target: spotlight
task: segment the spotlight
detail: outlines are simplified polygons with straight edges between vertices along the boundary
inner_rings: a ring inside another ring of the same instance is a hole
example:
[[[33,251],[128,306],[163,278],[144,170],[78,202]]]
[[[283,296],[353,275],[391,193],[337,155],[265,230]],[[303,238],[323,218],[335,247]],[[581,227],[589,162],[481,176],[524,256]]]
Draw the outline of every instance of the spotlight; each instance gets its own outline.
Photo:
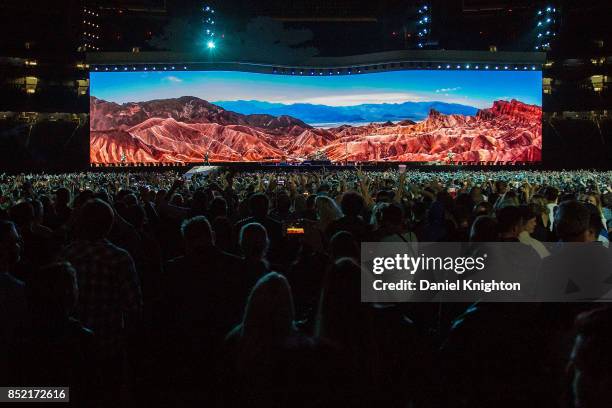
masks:
[[[208,50],[209,49],[214,49],[216,46],[215,42],[211,40],[209,40],[206,45],[207,45]]]
[[[154,70],[156,70],[156,67],[151,68]]]
[[[361,73],[361,70],[358,70],[358,73]]]
[[[460,65],[457,65],[456,68],[459,69],[461,68]]]
[[[477,65],[476,64],[475,69],[479,69],[479,66]]]
[[[495,66],[495,70],[498,70],[500,68],[497,66]]]
[[[450,65],[446,65],[446,68],[449,69],[450,69]]]
[[[302,75],[303,73],[303,71],[300,71],[299,74]]]
[[[314,75],[315,74],[313,70],[312,72],[311,70],[310,75]]]
[[[527,67],[525,65],[524,70],[527,70]]]
[[[552,11],[551,10],[551,7],[547,7],[546,10],[548,12]]]
[[[114,67],[115,72],[118,68],[116,67]]]
[[[295,75],[295,71],[291,71],[291,75]]]
[[[440,69],[441,69],[441,65],[438,65],[437,68]]]
[[[428,10],[428,6],[426,5],[424,5],[423,8],[424,10]]]
[[[514,67],[514,70],[518,70],[518,67]]]
[[[508,68],[508,66],[504,66],[504,69],[507,70]]]
[[[534,66],[532,66],[532,70],[536,70],[536,67]]]
[[[188,67],[184,66],[184,70],[187,70],[187,68]]]
[[[540,15],[542,14],[542,12],[540,9],[537,14]]]
[[[170,68],[173,70],[176,68],[173,66]]]
[[[488,64],[487,66],[486,64],[485,69],[487,69],[488,71],[489,67]]]
[[[163,67],[164,70],[167,70],[167,67]]]
[[[128,68],[126,67],[124,67],[124,71],[127,71]]]
[[[464,67],[467,69],[471,68],[470,67],[470,65],[468,64]]]
[[[136,69],[136,67],[133,67],[134,72]]]
[[[340,74],[340,71],[337,71],[337,74]]]
[[[146,67],[145,66],[144,71],[147,71],[149,69]]]
[[[551,21],[551,18],[547,18],[546,21],[548,23],[552,22]]]

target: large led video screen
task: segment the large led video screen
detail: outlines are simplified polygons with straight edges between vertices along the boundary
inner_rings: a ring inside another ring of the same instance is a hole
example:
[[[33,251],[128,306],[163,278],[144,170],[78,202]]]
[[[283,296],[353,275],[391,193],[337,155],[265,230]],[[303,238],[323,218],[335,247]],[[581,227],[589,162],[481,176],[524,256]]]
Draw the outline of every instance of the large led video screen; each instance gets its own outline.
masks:
[[[451,161],[536,162],[541,160],[542,142],[541,71],[511,70],[415,70],[373,72],[349,75],[287,75],[234,71],[91,72],[90,135],[90,161],[94,164],[161,162],[240,162],[302,162],[310,160],[329,160],[333,162],[447,162]]]

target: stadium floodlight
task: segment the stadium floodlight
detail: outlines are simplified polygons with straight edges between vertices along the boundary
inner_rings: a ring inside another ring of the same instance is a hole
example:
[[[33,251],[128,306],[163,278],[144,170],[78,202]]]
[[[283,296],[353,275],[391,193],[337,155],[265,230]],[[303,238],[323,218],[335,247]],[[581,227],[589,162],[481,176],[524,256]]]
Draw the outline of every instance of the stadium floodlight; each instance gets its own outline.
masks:
[[[208,50],[209,49],[214,49],[216,46],[215,42],[211,40],[209,40],[206,45],[207,45]]]

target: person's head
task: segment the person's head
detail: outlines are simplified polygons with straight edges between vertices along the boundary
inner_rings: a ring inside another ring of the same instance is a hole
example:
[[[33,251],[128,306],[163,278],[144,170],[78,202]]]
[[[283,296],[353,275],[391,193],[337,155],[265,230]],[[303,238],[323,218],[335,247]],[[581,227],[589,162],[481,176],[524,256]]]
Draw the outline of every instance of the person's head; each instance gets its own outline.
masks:
[[[61,319],[69,317],[72,313],[76,305],[78,297],[78,287],[75,270],[69,262],[58,262],[46,266],[32,274],[28,281],[26,288],[28,303],[32,309],[32,315],[37,319],[49,318],[56,319]]]
[[[612,406],[612,352],[610,346],[612,339],[612,308],[604,307],[580,314],[575,321],[575,339],[568,366],[568,371],[570,383],[570,394],[574,408],[600,408]]]
[[[498,194],[505,194],[508,188],[507,182],[500,180],[499,180],[495,182],[496,188],[496,190]]]
[[[132,225],[137,229],[142,229],[146,221],[146,213],[143,207],[139,205],[132,205],[126,207],[121,214],[125,219],[128,222]]]
[[[18,263],[20,260],[22,249],[22,243],[21,238],[12,221],[0,220],[0,272],[6,272],[12,266]]]
[[[306,200],[306,206],[305,206],[307,210],[314,210],[316,205],[316,199],[319,197],[311,193],[311,195],[308,195],[307,199]]]
[[[380,221],[383,226],[396,228],[401,229],[404,223],[404,213],[402,208],[398,204],[392,203],[384,207],[381,211],[381,217]]]
[[[518,207],[513,206],[509,206],[501,209],[497,211],[496,216],[497,221],[498,225],[498,230],[501,238],[516,238],[520,233],[522,229],[522,223],[521,212]]]
[[[43,223],[44,215],[44,207],[42,201],[36,199],[31,202],[34,212],[34,220],[33,220],[35,224],[41,224]]]
[[[62,187],[58,188],[55,192],[55,203],[57,207],[67,206],[69,204],[70,200],[70,190],[66,188]]]
[[[585,202],[594,206],[600,211],[602,210],[602,205],[600,195],[595,193],[590,193],[585,195],[584,200]]]
[[[608,208],[612,209],[612,192],[606,192],[602,197],[602,206]]]
[[[110,232],[114,221],[114,213],[109,204],[99,199],[95,199],[87,202],[81,207],[75,225],[75,233],[78,238],[86,240],[93,241],[106,238]]]
[[[543,195],[539,194],[534,194],[530,199],[530,203],[534,203],[540,205],[545,208],[547,203],[547,201],[545,197]]]
[[[214,220],[217,217],[223,217],[227,216],[228,208],[226,200],[222,197],[216,197],[211,201],[209,209],[209,214],[210,218]]]
[[[291,207],[291,201],[289,196],[286,191],[281,191],[277,193],[275,207],[276,211],[282,214],[285,214],[289,212]]]
[[[556,203],[559,197],[559,191],[557,188],[553,187],[547,187],[544,191],[544,196],[548,204],[549,203]]]
[[[469,238],[470,242],[493,242],[497,241],[498,237],[497,230],[497,221],[492,216],[484,215],[479,215],[474,221],[471,227],[470,232]]]
[[[536,213],[534,213],[528,205],[522,205],[518,207],[520,211],[521,215],[521,230],[531,234],[534,232],[537,222]]]
[[[494,209],[492,204],[486,201],[482,201],[475,205],[473,211],[473,216],[477,217],[478,216],[485,215],[489,216],[493,214]]]
[[[12,206],[9,210],[9,215],[12,221],[22,230],[31,228],[35,218],[34,207],[30,201],[25,201]]]
[[[203,216],[196,216],[186,220],[181,224],[181,232],[187,254],[197,254],[204,250],[214,246],[214,235],[210,224],[207,218]]]
[[[545,221],[543,220],[548,220],[548,210],[546,206],[536,202],[531,202],[528,206],[530,211],[536,216],[536,224]]]
[[[259,279],[251,291],[247,301],[241,327],[241,334],[242,340],[255,347],[266,346],[261,343],[276,343],[291,335],[294,330],[295,309],[290,285],[284,276],[275,272],[270,272]]]
[[[344,231],[338,231],[331,237],[329,245],[330,247],[330,252],[332,260],[348,257],[348,258],[359,259],[359,249],[358,245],[353,236],[350,232]]]
[[[360,214],[363,209],[365,204],[362,196],[356,192],[352,191],[348,191],[343,194],[341,200],[341,208],[343,213],[347,216],[352,217],[356,217]]]
[[[389,190],[381,190],[377,193],[376,198],[376,202],[379,203],[391,203],[393,199],[394,195],[393,191]]]
[[[554,215],[554,225],[557,236],[563,241],[570,242],[589,242],[588,232],[590,221],[590,212],[584,204],[574,200],[562,202],[557,208]]]
[[[267,196],[263,193],[256,193],[251,195],[248,202],[249,210],[252,216],[258,218],[263,218],[268,215],[269,207],[269,200]]]
[[[342,212],[339,207],[333,199],[328,196],[316,196],[315,205],[317,217],[324,225],[330,222],[338,219],[342,217]]]
[[[481,187],[475,186],[473,187],[472,187],[469,193],[470,197],[472,198],[473,202],[477,203],[483,201],[483,196]]]
[[[359,340],[355,338],[351,339],[352,335],[356,335],[365,322],[361,321],[360,282],[362,270],[356,260],[351,258],[340,258],[335,261],[332,267],[327,273],[323,282],[315,326],[315,336],[326,338],[341,343]]]
[[[246,258],[265,260],[269,244],[267,232],[264,226],[258,223],[250,223],[243,226],[240,231],[239,238],[239,245],[242,252]]]
[[[594,205],[587,203],[584,204],[589,214],[589,226],[587,230],[587,241],[590,242],[598,240],[600,233],[606,228],[601,217],[601,213],[599,209]]]
[[[176,193],[171,197],[170,202],[170,204],[181,207],[184,206],[184,198],[182,194]]]

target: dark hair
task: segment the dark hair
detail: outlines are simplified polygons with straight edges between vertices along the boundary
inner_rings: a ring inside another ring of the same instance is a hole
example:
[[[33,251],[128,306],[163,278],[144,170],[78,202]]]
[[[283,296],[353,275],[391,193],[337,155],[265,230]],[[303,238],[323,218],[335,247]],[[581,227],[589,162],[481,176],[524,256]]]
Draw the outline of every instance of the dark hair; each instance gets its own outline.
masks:
[[[589,340],[583,345],[589,350],[583,350],[587,352],[582,354],[581,362],[589,370],[591,375],[598,376],[606,372],[612,372],[612,353],[609,345],[612,340],[612,308],[608,307],[601,307],[579,314],[576,319],[574,325],[576,336],[581,336]]]
[[[557,208],[554,217],[554,224],[557,235],[564,241],[571,241],[576,239],[589,228],[590,216],[590,212],[584,204],[574,200],[562,202]]]
[[[527,223],[530,219],[535,218],[536,218],[537,214],[536,213],[532,211],[532,209],[530,205],[522,205],[518,207],[521,216],[521,220],[523,224]]]
[[[4,220],[0,220],[0,243],[5,241],[10,232],[12,232],[14,228],[16,230],[15,225],[12,221]]]
[[[12,221],[14,221],[16,225],[23,226],[29,225],[33,221],[35,216],[34,207],[31,202],[24,201],[15,205],[9,209],[9,215]]]
[[[250,196],[248,204],[249,210],[252,216],[259,218],[263,218],[263,217],[267,216],[269,209],[269,200],[267,196],[263,193],[256,193]]]
[[[397,204],[393,203],[386,206],[382,209],[382,216],[381,220],[383,224],[401,226],[403,222],[403,209]]]
[[[479,215],[474,221],[472,225],[469,238],[470,242],[494,242],[498,240],[497,233],[497,221],[493,217],[486,215]]]
[[[362,196],[356,192],[350,191],[343,194],[341,200],[341,207],[342,211],[345,215],[354,217],[359,215],[363,209],[365,204]]]
[[[330,251],[333,257],[337,259],[339,258],[346,257],[357,259],[359,258],[359,249],[356,241],[351,233],[346,231],[338,231],[331,237],[329,247],[330,245]]]
[[[55,191],[56,199],[57,204],[66,205],[69,203],[70,199],[70,190],[64,187],[60,187],[62,188],[59,188]]]
[[[35,317],[40,318],[44,316],[69,316],[76,304],[78,296],[78,287],[75,270],[69,262],[58,262],[46,266],[31,275],[26,286],[26,291],[29,304],[33,310]]]
[[[99,199],[93,199],[84,204],[80,210],[77,219],[75,227],[77,237],[91,241],[107,237],[112,227],[114,220],[114,212],[109,204]]]
[[[205,216],[196,216],[182,222],[181,229],[181,233],[185,242],[189,243],[202,242],[208,242],[213,243],[213,237],[212,228],[208,220]]]
[[[559,191],[557,188],[553,187],[547,187],[544,191],[544,196],[546,200],[552,202],[556,200],[559,196]]]
[[[511,231],[515,227],[521,225],[522,220],[522,216],[521,212],[519,208],[514,206],[509,206],[501,209],[497,211],[496,216],[498,224],[498,231],[501,233],[505,233]]]

